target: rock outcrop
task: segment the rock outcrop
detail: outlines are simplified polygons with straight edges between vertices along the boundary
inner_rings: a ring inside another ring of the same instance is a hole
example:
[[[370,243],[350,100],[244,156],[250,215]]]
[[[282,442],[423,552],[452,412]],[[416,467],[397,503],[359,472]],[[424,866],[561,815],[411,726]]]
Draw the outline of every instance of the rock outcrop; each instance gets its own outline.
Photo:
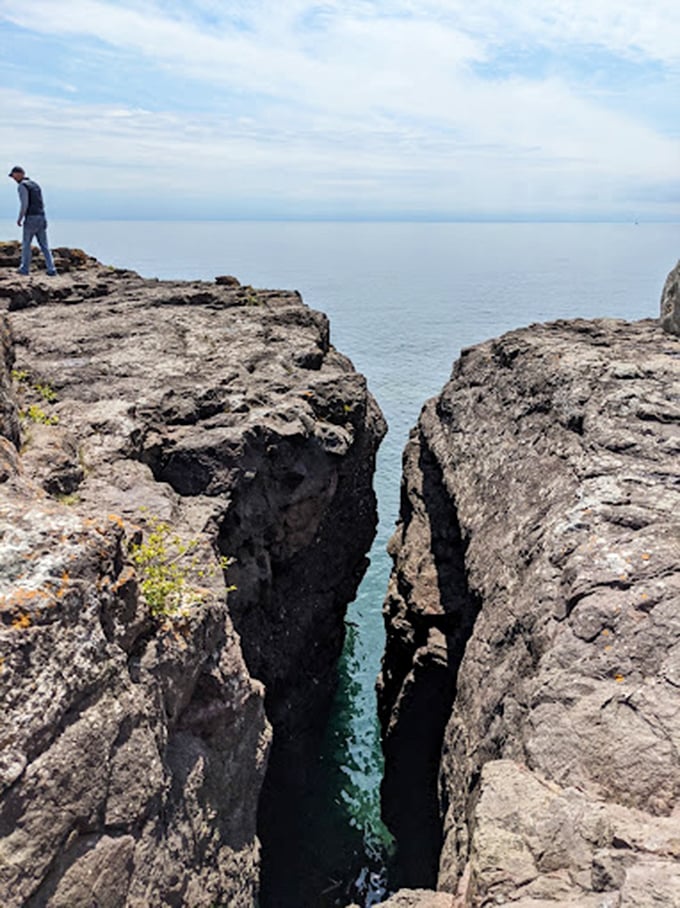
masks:
[[[342,643],[344,610],[363,572],[377,517],[371,484],[375,452],[384,430],[381,415],[351,363],[331,347],[326,317],[305,307],[296,293],[252,290],[233,279],[216,284],[148,281],[131,272],[103,267],[84,254],[68,252],[69,273],[55,278],[0,277],[7,312],[0,314],[0,713],[0,902],[7,908],[206,906],[253,907],[258,889],[259,855],[257,817],[271,740],[301,733],[324,712]]]
[[[680,904],[680,344],[655,323],[601,320],[535,325],[464,352],[440,397],[426,404],[405,452],[401,520],[390,546],[395,563],[385,607],[388,638],[379,689],[386,764],[384,811],[398,839],[405,886],[429,886],[449,895],[456,908],[498,905],[627,908]]]
[[[680,260],[675,267],[669,274],[666,280],[662,293],[660,309],[660,319],[662,327],[670,333],[680,336]]]

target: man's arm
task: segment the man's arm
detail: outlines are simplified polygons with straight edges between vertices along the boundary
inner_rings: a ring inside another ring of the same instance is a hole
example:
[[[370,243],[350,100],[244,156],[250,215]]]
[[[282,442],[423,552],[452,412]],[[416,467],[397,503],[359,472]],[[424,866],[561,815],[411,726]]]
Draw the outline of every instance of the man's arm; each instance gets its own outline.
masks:
[[[27,210],[29,201],[29,193],[27,187],[26,187],[20,183],[18,186],[18,191],[20,202],[20,212],[17,221],[17,225],[21,226]]]

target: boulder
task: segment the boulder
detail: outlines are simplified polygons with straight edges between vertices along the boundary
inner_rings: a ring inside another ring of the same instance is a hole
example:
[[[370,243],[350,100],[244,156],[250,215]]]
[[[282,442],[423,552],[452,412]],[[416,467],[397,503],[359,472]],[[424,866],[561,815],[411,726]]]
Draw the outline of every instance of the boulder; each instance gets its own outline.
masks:
[[[668,332],[680,336],[680,260],[675,267],[669,274],[666,280],[661,296],[660,317],[662,327]]]

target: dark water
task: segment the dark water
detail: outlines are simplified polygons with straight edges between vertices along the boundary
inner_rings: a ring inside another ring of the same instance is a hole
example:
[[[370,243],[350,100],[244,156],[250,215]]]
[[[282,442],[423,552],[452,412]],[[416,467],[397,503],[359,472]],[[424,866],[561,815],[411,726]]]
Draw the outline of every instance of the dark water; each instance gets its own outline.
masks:
[[[423,402],[441,389],[461,348],[531,322],[577,317],[619,317],[632,320],[657,316],[664,278],[680,256],[680,224],[483,224],[150,222],[59,222],[50,226],[52,245],[80,246],[104,262],[131,268],[147,276],[212,279],[216,274],[233,273],[246,285],[298,289],[308,304],[330,315],[333,342],[365,375],[391,427],[380,453],[376,483],[381,519],[369,570],[348,615],[348,631],[334,711],[303,799],[297,806],[298,827],[306,833],[291,873],[304,887],[296,895],[300,908],[347,904],[348,894],[365,907],[375,903],[385,890],[384,869],[390,850],[389,836],[380,823],[378,788],[382,770],[373,691],[383,645],[381,611],[390,565],[384,549],[397,517],[401,450]],[[10,221],[0,223],[3,238],[15,237],[17,230]]]

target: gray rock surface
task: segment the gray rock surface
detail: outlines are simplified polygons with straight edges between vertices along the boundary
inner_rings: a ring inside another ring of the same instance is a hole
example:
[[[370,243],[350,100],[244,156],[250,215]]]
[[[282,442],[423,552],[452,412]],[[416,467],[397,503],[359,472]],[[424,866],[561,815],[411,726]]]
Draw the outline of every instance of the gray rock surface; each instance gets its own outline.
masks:
[[[253,908],[257,891],[260,855],[257,816],[272,734],[266,711],[278,737],[302,731],[323,712],[330,695],[343,634],[343,616],[364,568],[377,517],[371,485],[374,455],[384,429],[380,413],[349,361],[332,349],[326,317],[305,307],[296,294],[254,290],[232,281],[218,284],[147,281],[132,273],[108,268],[73,253],[69,272],[54,279],[0,277],[1,314],[0,410],[2,434],[0,490],[0,899],[4,908],[215,906]],[[168,524],[163,543],[179,558],[173,537],[192,548],[180,561],[186,582],[183,604],[169,614],[153,614],[142,568],[133,563],[130,544],[149,541],[160,520]],[[227,595],[220,557],[235,558],[225,581],[238,587]]]
[[[425,890],[410,890],[402,889],[380,904],[386,908],[457,908],[455,897],[450,894]],[[356,904],[348,908],[360,908]]]
[[[662,292],[660,310],[660,319],[662,327],[670,333],[680,336],[680,260],[675,267],[669,274],[667,278]]]
[[[465,351],[440,397],[426,405],[406,451],[401,523],[390,545],[395,564],[385,608],[388,637],[380,685],[380,705],[387,765],[384,792],[386,814],[398,836],[408,882],[458,894],[460,905],[579,906],[626,908],[680,904],[680,765],[680,342],[654,323],[601,320],[535,325]],[[414,816],[425,821],[426,841],[413,849]]]

